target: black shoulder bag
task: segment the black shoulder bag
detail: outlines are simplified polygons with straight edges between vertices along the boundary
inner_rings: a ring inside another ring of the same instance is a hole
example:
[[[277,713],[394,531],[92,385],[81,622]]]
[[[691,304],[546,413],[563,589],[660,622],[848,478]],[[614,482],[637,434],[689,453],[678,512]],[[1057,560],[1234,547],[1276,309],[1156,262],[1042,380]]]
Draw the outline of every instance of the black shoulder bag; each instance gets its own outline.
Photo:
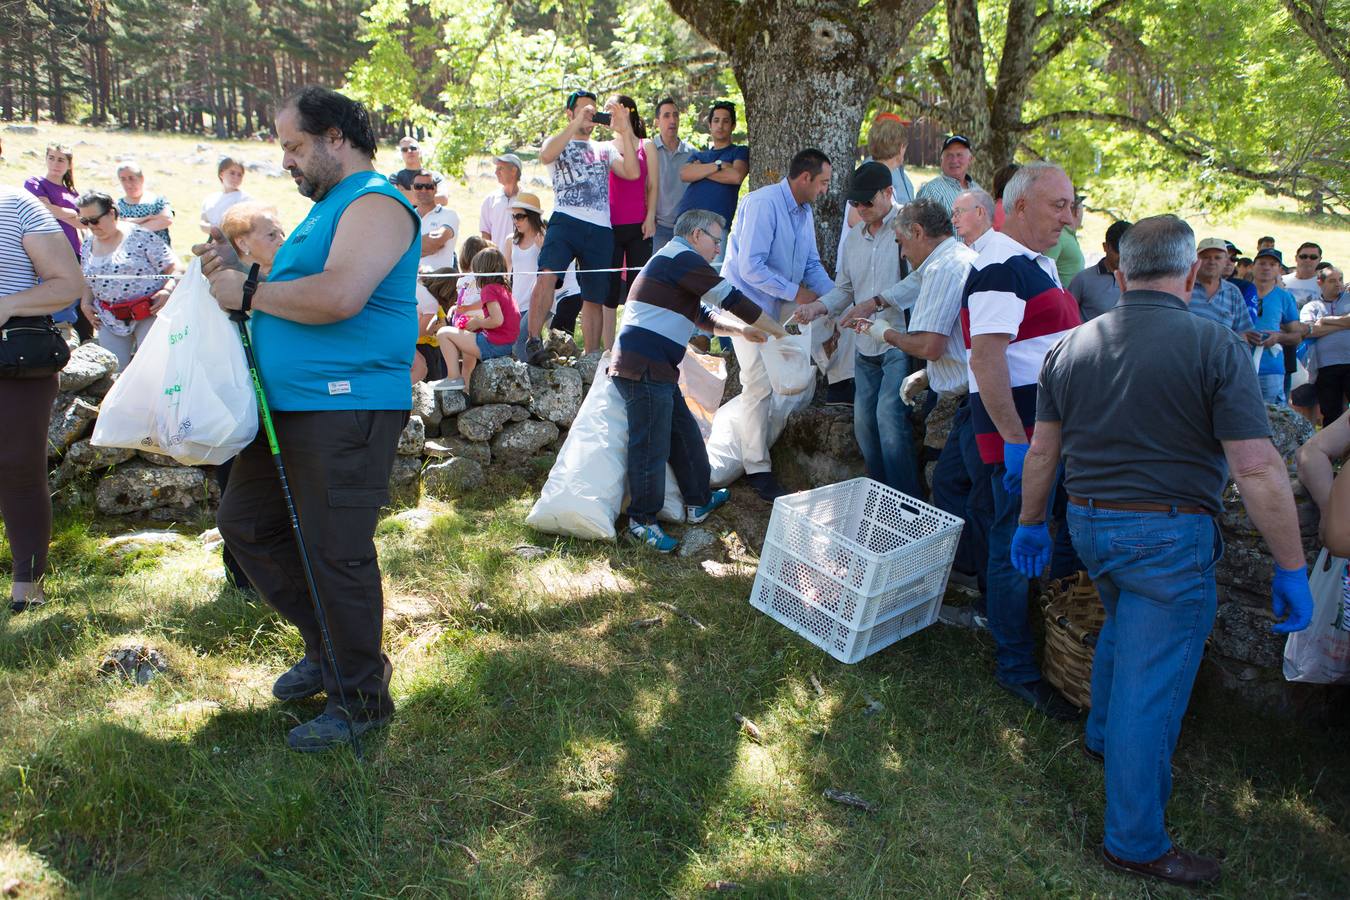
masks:
[[[0,379],[35,379],[48,377],[62,370],[71,358],[69,347],[50,316],[15,316],[0,325]]]

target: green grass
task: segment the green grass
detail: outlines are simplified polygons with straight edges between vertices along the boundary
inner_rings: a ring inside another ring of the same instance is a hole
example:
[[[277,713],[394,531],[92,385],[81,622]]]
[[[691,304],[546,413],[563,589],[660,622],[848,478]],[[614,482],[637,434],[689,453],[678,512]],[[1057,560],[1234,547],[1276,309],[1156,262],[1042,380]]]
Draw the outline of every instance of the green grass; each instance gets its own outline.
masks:
[[[196,546],[113,563],[99,548],[102,537],[127,523],[59,522],[49,607],[7,620],[0,636],[0,877],[23,879],[25,896],[647,897],[700,895],[709,881],[736,881],[747,895],[772,897],[1155,896],[1169,892],[1112,875],[1095,862],[1103,802],[1102,773],[1078,753],[1079,727],[1044,722],[994,687],[989,638],[934,626],[853,667],[837,664],[747,605],[755,560],[739,549],[755,543],[767,506],[740,497],[712,522],[724,538],[716,572],[636,548],[550,539],[521,524],[535,493],[529,481],[510,476],[491,491],[449,505],[425,501],[437,516],[424,532],[386,518],[378,534],[386,580],[386,646],[395,666],[396,719],[369,740],[360,765],[344,752],[309,758],[284,749],[285,730],[319,711],[318,703],[278,704],[268,694],[271,681],[300,651],[295,631],[218,581],[219,559]],[[1301,730],[1212,695],[1197,702],[1183,734],[1170,822],[1183,845],[1227,855],[1226,881],[1215,897],[1346,896],[1350,891],[1350,788],[1343,778],[1345,736]],[[143,688],[94,674],[105,649],[134,640],[161,648],[173,669]],[[829,787],[855,792],[879,805],[873,814],[836,806],[820,796]],[[708,625],[701,632],[655,605],[672,601]],[[546,547],[546,557],[527,562],[512,551],[523,542]],[[762,744],[740,734],[735,713],[759,724]],[[632,620],[658,615],[663,625],[635,631]],[[885,705],[876,716],[863,714],[870,697]]]

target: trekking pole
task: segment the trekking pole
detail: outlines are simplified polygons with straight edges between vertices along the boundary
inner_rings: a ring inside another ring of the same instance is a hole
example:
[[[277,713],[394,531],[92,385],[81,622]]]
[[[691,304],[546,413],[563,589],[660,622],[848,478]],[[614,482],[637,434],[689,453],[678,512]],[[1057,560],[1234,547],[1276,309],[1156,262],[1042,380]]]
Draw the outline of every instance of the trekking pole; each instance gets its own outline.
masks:
[[[299,556],[327,655],[339,688],[339,698],[347,717],[348,730],[355,756],[359,759],[362,755],[360,743],[352,722],[352,712],[345,693],[344,681],[337,660],[332,640],[289,485],[270,410],[261,381],[247,326],[249,314],[242,309],[230,311],[229,316],[237,327],[263,425],[298,549]],[[258,267],[255,263],[248,279],[256,283]]]

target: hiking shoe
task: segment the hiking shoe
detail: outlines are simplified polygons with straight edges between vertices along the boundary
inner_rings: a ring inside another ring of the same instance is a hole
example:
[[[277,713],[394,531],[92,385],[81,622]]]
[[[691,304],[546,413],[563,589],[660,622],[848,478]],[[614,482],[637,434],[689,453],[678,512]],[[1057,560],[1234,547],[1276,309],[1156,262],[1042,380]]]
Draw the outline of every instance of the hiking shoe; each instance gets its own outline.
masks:
[[[431,384],[432,391],[465,391],[465,382],[463,378],[445,378]]]
[[[1107,867],[1113,870],[1143,877],[1152,878],[1185,887],[1197,887],[1216,882],[1221,877],[1221,867],[1218,860],[1188,851],[1175,846],[1162,856],[1149,862],[1138,862],[1128,861],[1111,854],[1103,845],[1101,851],[1103,860]]]
[[[772,502],[776,499],[789,493],[776,479],[771,472],[745,474],[744,479],[760,498],[768,502]]]
[[[1080,717],[1082,711],[1066,699],[1047,682],[1043,678],[1036,681],[1022,684],[1014,684],[997,681],[998,685],[1006,691],[1021,699],[1049,718],[1058,721],[1074,721]]]
[[[272,691],[274,697],[282,701],[290,701],[304,699],[322,692],[324,688],[321,665],[303,658],[275,681]]]
[[[288,732],[287,743],[289,748],[298,752],[322,752],[349,743],[353,734],[358,737],[371,730],[387,724],[390,716],[379,719],[368,719],[349,723],[347,719],[325,712],[315,718],[292,729]]]
[[[651,546],[659,552],[665,554],[671,553],[678,545],[678,541],[665,533],[659,524],[654,523],[647,525],[631,522],[628,526],[628,534],[634,539]]]
[[[556,354],[540,339],[536,337],[528,339],[525,346],[525,352],[527,363],[533,366],[544,368],[551,368]]]
[[[726,503],[729,498],[729,489],[721,488],[712,492],[710,501],[703,506],[685,505],[686,522],[690,524],[699,524],[706,520],[717,508]]]

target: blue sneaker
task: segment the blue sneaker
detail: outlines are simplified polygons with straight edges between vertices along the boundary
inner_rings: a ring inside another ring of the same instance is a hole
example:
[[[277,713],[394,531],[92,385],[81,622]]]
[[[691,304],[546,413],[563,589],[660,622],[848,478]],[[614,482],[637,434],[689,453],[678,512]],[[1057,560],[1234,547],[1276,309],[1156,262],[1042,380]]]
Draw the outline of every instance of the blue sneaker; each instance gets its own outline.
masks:
[[[729,490],[725,487],[712,492],[710,501],[702,506],[685,505],[686,522],[690,524],[699,524],[706,520],[715,510],[728,501],[729,497]]]
[[[633,539],[651,546],[659,552],[665,554],[673,552],[678,545],[678,541],[665,533],[659,524],[645,525],[631,521],[628,526],[628,533]]]

